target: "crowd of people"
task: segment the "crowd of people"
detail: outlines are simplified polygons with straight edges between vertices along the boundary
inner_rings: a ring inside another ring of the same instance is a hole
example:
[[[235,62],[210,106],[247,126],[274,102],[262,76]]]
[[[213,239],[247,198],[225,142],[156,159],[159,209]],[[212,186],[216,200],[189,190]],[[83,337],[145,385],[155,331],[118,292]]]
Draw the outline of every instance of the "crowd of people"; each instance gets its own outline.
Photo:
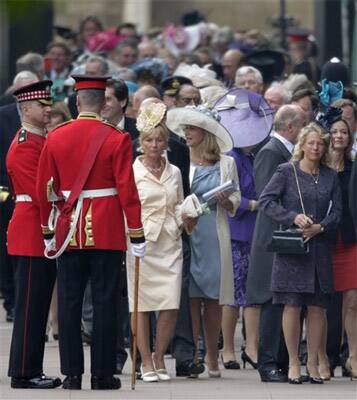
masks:
[[[13,83],[0,98],[0,229],[0,289],[8,323],[14,323],[8,374],[13,388],[46,388],[81,389],[84,370],[83,341],[91,346],[91,389],[120,389],[120,376],[130,350],[135,298],[135,263],[140,259],[137,325],[136,375],[145,383],[172,380],[164,362],[168,352],[176,359],[176,376],[197,378],[206,371],[211,378],[221,378],[223,369],[240,370],[235,343],[237,320],[243,318],[241,361],[258,371],[261,381],[322,384],[334,377],[336,367],[341,366],[343,375],[357,380],[357,167],[354,160],[357,149],[357,99],[347,66],[337,57],[325,62],[320,71],[316,61],[317,45],[306,30],[294,29],[289,34],[289,51],[278,48],[273,37],[257,30],[241,31],[208,23],[198,12],[185,15],[182,26],[172,26],[139,35],[134,24],[126,23],[106,31],[97,17],[89,16],[81,22],[78,33],[59,28],[45,55],[29,52],[18,58]],[[59,342],[60,368],[65,380],[43,374],[43,356],[50,334]]]

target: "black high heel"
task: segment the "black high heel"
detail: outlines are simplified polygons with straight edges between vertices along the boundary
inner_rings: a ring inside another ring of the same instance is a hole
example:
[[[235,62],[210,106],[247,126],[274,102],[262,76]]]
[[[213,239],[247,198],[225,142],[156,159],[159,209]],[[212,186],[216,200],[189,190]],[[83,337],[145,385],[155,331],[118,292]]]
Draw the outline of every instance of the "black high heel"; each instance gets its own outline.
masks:
[[[257,369],[258,365],[258,363],[254,362],[247,354],[244,349],[241,354],[241,358],[243,363],[243,368],[245,368],[246,364],[247,363],[251,365],[253,369]]]
[[[324,384],[324,380],[320,377],[315,377],[311,376],[308,369],[306,367],[306,370],[307,376],[311,384]]]
[[[291,384],[302,384],[303,382],[301,377],[297,377],[299,378],[288,378],[288,383]]]
[[[221,359],[225,369],[239,370],[240,369],[240,365],[236,360],[232,360],[225,362],[223,356],[222,352],[221,355]]]

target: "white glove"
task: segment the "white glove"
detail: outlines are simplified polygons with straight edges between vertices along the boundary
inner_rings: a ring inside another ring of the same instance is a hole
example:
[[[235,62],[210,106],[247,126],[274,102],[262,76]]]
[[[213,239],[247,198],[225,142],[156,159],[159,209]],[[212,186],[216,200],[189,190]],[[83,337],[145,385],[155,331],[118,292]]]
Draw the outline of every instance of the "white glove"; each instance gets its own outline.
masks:
[[[141,258],[141,259],[144,258],[146,246],[146,242],[141,242],[143,243],[132,243],[131,246],[131,251],[133,256]]]

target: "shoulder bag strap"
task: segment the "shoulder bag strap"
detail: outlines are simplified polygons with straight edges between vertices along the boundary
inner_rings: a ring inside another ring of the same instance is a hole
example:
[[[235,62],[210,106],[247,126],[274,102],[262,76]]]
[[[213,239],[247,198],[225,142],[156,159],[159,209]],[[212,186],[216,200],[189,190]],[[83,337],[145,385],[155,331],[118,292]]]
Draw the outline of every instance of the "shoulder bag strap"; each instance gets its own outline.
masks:
[[[105,126],[99,129],[95,128],[97,131],[89,145],[87,152],[81,165],[80,169],[72,187],[70,195],[61,210],[61,212],[69,211],[72,209],[73,205],[77,199],[85,184],[92,168],[94,164],[96,157],[101,147],[109,135],[112,131],[112,127],[108,126]]]
[[[296,168],[295,164],[292,161],[291,165],[292,164],[294,171],[294,173],[296,181],[298,191],[302,208],[303,214],[306,215],[306,214],[303,201],[302,196],[298,179]]]

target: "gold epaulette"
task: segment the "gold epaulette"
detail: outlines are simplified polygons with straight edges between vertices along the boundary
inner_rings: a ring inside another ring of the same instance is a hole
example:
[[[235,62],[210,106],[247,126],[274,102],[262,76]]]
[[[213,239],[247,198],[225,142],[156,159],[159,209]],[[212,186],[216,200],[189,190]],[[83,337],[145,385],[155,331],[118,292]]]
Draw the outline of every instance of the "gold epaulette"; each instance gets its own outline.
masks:
[[[65,125],[70,123],[74,121],[72,118],[71,120],[63,122],[58,125],[49,132],[52,132]]]

